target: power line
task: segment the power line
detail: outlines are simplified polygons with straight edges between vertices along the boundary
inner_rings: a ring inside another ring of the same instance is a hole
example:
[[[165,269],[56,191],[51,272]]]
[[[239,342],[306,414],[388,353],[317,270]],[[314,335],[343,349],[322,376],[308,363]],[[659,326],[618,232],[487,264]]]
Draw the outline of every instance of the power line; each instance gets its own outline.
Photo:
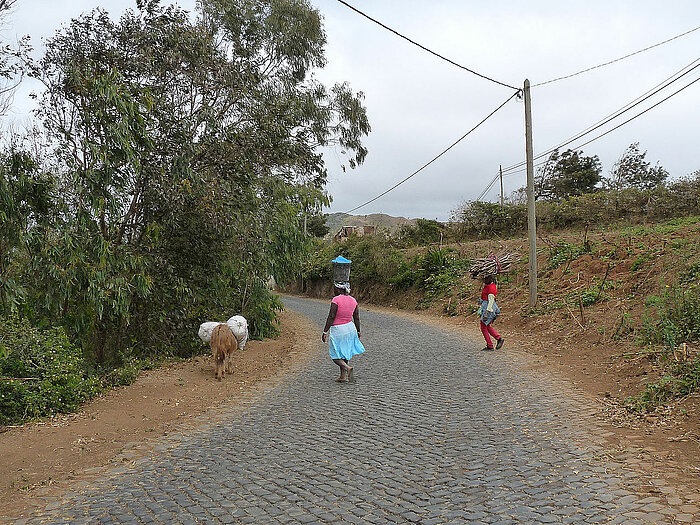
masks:
[[[574,149],[578,149],[591,143],[616,130],[651,110],[683,91],[697,82],[700,81],[700,77],[697,78],[663,99],[614,127],[587,141],[576,146]],[[489,183],[476,200],[480,200],[491,188],[497,179],[499,175],[496,175]],[[523,168],[517,171],[513,171],[507,175],[512,175],[526,170]],[[540,166],[547,163],[544,161],[535,166]]]
[[[700,76],[691,82],[670,95],[653,105],[636,115],[632,117],[618,125],[588,141],[578,145],[576,149],[580,148],[604,136],[613,131],[626,124],[649,111],[667,100],[681,92],[700,80]]]
[[[385,29],[404,39],[427,52],[449,63],[473,74],[497,84],[519,91],[520,89],[489,77],[479,73],[439,54],[420,44],[389,27],[349,4],[343,0],[337,0],[342,4]]]
[[[642,49],[618,58],[571,74],[535,84],[531,87],[536,87],[573,77],[598,68],[606,66],[625,59],[662,45],[691,33],[700,29],[700,25],[688,31]]]
[[[512,99],[520,93],[516,91],[507,99],[472,128],[448,147],[428,162],[408,176],[390,188],[373,198],[345,212],[348,214],[373,202],[390,192],[417,174],[425,168],[437,160],[469,135],[509,102]]]
[[[599,128],[650,98],[699,67],[700,58],[697,58],[686,66],[649,90],[594,124],[558,145],[538,154],[534,159],[536,160],[548,155],[593,131]],[[505,174],[525,165],[525,160],[502,169]]]

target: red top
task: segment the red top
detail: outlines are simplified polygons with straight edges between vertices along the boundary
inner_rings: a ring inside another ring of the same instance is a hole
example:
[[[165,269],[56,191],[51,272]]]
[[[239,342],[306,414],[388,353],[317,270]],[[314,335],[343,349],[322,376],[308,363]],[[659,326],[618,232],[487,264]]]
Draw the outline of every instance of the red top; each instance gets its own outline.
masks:
[[[353,321],[353,314],[358,303],[351,295],[339,295],[332,298],[332,303],[336,303],[338,307],[336,315],[332,325],[341,325]]]
[[[492,293],[495,297],[497,294],[497,288],[495,283],[490,283],[485,285],[481,293],[481,299],[484,300],[488,300],[488,295]]]

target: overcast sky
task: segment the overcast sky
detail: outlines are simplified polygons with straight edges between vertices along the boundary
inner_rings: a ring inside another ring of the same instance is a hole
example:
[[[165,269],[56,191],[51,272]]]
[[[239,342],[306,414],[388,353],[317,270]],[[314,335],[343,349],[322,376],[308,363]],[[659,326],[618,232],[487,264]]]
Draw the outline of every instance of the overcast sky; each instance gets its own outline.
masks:
[[[700,26],[700,3],[696,0],[654,0],[522,1],[510,0],[348,0],[355,7],[432,50],[464,66],[511,86],[521,87],[526,77],[533,85],[616,59]],[[338,151],[326,152],[332,212],[348,210],[372,198],[402,180],[454,142],[510,96],[514,91],[483,79],[436,58],[368,20],[334,0],[310,0],[322,13],[327,34],[327,67],[315,75],[325,83],[348,81],[355,91],[363,91],[373,133],[365,141],[370,153],[362,166],[343,173]],[[680,38],[605,67],[532,89],[533,138],[535,154],[560,144],[640,96],[700,57],[700,29]],[[446,220],[460,204],[476,198],[498,172],[499,165],[509,166],[524,160],[524,103],[514,99],[458,145],[409,181],[354,214],[384,213],[399,216]],[[660,162],[675,179],[700,169],[700,81],[630,123],[583,148],[585,155],[599,155],[605,176],[630,143],[637,141],[651,163]],[[20,0],[2,35],[4,41],[29,33],[36,48],[74,17],[99,4],[115,16],[135,5],[135,0]],[[648,101],[593,134],[568,146],[574,147],[643,110],[700,76],[700,67]],[[10,117],[21,123],[34,105],[27,95],[38,86],[26,81],[15,98],[15,111]],[[526,184],[524,171],[504,176],[505,196]],[[496,183],[484,199],[498,201],[500,188]],[[177,4],[192,10],[195,0],[179,0]]]

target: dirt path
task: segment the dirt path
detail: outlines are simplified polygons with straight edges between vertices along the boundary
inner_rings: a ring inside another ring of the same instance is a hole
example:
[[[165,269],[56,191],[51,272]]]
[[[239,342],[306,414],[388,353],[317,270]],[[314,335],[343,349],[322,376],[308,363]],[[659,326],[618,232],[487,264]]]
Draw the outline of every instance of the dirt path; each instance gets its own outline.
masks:
[[[308,333],[311,328],[308,320],[296,314],[284,312],[281,316],[281,336],[274,340],[250,341],[243,352],[237,356],[234,374],[219,382],[214,379],[213,364],[209,355],[171,364],[142,374],[132,385],[112,391],[85,405],[80,412],[18,427],[0,434],[0,455],[2,462],[0,473],[0,513],[3,517],[24,515],[34,507],[44,505],[46,500],[101,472],[104,468],[117,463],[131,461],[134,456],[145,452],[158,438],[218,405],[234,406],[253,394],[259,383],[274,380],[281,373],[275,362],[303,362],[309,357],[309,348],[299,344],[300,334]]]

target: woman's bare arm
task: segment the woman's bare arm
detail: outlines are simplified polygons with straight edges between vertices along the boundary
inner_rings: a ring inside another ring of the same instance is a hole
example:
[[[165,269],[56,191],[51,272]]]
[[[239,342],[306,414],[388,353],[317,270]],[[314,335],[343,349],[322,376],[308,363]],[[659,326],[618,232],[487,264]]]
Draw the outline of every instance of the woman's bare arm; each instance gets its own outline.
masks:
[[[356,306],[356,307],[353,313],[353,321],[357,330],[358,336],[359,339],[360,335],[360,325],[359,310],[359,306]]]
[[[326,342],[326,338],[329,330],[337,314],[338,306],[336,303],[331,303],[329,312],[323,332],[322,339],[323,342]]]

